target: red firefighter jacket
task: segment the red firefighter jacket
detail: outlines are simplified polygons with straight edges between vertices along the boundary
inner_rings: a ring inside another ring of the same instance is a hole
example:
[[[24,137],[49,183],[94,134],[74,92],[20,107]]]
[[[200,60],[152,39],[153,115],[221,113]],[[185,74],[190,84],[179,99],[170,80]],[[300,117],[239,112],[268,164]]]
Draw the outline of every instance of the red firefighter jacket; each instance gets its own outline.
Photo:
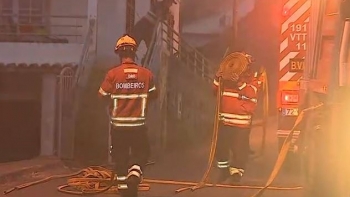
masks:
[[[141,126],[145,124],[147,103],[150,99],[154,99],[156,96],[156,89],[153,75],[149,69],[139,66],[133,62],[125,62],[120,65],[113,68],[108,71],[99,89],[99,95],[103,97],[110,97],[111,99],[110,112],[111,124],[117,127],[124,127]]]
[[[221,104],[220,113],[220,118],[224,125],[240,127],[241,128],[249,128],[251,124],[252,116],[256,108],[257,102],[257,93],[251,85],[241,81],[240,80],[237,84],[233,84],[233,82],[226,82],[221,86],[222,88]],[[216,94],[218,88],[219,82],[219,78],[215,77],[213,87]]]
[[[251,76],[247,83],[251,85],[257,92],[260,92],[262,88],[263,77],[258,75],[258,72],[255,72],[253,76]]]

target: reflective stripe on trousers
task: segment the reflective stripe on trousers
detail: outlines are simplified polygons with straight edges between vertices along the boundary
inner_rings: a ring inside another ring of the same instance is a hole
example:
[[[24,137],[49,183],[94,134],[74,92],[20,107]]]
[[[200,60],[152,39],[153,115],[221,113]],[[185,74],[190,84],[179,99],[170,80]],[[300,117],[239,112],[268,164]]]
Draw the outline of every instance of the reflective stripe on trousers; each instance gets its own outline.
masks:
[[[145,125],[145,117],[111,117],[111,119],[110,123],[113,125],[118,127],[119,126],[123,127],[124,126],[140,126]]]
[[[217,163],[217,167],[221,169],[224,168],[228,168],[229,166],[229,162],[227,161],[218,161]]]
[[[122,190],[124,189],[128,189],[128,187],[126,183],[124,182],[127,180],[127,176],[117,176],[116,178],[118,185],[117,183],[117,188]]]
[[[117,186],[119,190],[124,190],[128,189],[128,188],[127,184],[118,184]]]

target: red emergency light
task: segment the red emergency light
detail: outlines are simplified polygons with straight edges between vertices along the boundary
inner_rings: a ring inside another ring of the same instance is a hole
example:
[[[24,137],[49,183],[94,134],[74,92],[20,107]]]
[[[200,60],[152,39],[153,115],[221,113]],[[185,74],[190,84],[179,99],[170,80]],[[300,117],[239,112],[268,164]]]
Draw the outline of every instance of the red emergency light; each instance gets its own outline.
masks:
[[[299,92],[297,91],[282,91],[281,95],[282,99],[281,97],[282,104],[297,104],[299,101]]]

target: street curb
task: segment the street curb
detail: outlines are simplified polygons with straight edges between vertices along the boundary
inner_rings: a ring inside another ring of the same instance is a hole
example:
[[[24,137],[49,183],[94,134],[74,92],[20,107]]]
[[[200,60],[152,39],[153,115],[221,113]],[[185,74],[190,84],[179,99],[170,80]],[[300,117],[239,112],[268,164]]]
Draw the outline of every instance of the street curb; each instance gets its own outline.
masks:
[[[18,180],[19,179],[25,175],[40,171],[44,171],[51,168],[63,167],[63,163],[60,161],[55,161],[45,164],[32,166],[28,167],[24,167],[12,172],[6,173],[0,175],[0,184],[3,184],[7,182],[14,181]]]

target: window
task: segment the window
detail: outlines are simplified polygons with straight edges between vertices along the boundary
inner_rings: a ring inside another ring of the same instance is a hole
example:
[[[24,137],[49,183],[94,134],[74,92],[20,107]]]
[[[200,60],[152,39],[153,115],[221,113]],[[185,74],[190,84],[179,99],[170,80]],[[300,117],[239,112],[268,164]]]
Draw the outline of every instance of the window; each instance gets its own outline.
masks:
[[[14,22],[11,17],[13,9],[12,8],[12,1],[14,0],[0,0],[0,31],[3,32],[8,33],[13,32],[13,28]]]
[[[0,23],[2,30],[6,30],[8,34],[10,30],[17,32],[30,32],[34,30],[43,25],[45,21],[43,16],[48,0],[0,0]],[[10,28],[14,26],[16,28]]]
[[[45,0],[18,0],[18,5],[19,23],[22,24],[41,24],[44,22],[43,17],[45,4]]]

